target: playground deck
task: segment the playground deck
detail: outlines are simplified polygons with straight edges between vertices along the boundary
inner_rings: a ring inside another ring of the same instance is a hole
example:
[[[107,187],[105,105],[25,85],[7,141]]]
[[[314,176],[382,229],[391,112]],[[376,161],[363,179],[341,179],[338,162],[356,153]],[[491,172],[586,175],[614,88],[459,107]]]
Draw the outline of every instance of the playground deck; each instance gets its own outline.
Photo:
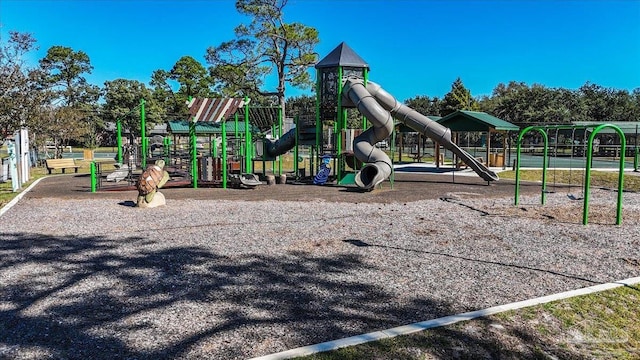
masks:
[[[329,202],[372,203],[393,203],[440,198],[451,191],[473,193],[483,197],[506,197],[514,195],[514,183],[510,180],[502,180],[490,184],[475,176],[453,176],[449,174],[425,172],[421,168],[416,171],[396,172],[393,187],[389,181],[383,183],[381,187],[371,192],[363,192],[352,186],[327,185],[321,186],[302,184],[292,184],[268,186],[263,185],[253,189],[237,189],[173,187],[170,181],[162,191],[168,200],[177,199],[211,200],[211,199],[257,201],[262,200],[307,201],[320,199]],[[26,198],[36,198],[49,197],[67,199],[96,199],[103,198],[128,200],[135,201],[137,193],[135,190],[121,191],[100,191],[96,193],[90,193],[90,179],[88,175],[53,176],[43,180],[38,186],[26,194]],[[522,184],[521,194],[540,194],[540,184]]]

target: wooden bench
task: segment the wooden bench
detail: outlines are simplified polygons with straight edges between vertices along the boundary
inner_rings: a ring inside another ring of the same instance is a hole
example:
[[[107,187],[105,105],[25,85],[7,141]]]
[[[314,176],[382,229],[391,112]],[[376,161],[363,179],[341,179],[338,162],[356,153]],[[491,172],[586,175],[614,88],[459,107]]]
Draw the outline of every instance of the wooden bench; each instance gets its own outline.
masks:
[[[45,159],[45,165],[48,171],[48,174],[51,174],[52,170],[57,169],[61,169],[63,174],[65,173],[65,169],[70,168],[74,168],[77,174],[79,166],[75,164],[75,159]]]

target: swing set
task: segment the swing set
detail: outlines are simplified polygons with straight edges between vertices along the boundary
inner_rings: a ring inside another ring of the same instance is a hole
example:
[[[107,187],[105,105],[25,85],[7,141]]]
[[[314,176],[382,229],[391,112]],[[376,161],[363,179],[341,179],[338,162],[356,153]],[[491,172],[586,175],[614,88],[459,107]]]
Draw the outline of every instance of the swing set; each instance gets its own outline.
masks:
[[[559,153],[559,147],[558,149],[560,130],[571,130],[570,146],[569,169],[568,190],[567,197],[572,200],[582,200],[584,194],[577,195],[572,192],[573,184],[573,170],[574,156],[578,155],[581,157],[586,157],[586,147],[587,141],[586,134],[587,127],[577,126],[555,126],[555,135],[553,143],[553,152],[554,156],[552,165],[553,171],[553,191],[547,189],[545,193],[555,193],[557,190],[556,171],[558,167],[557,161]],[[581,141],[577,142],[582,145],[576,148],[576,130],[583,130],[583,136]],[[582,189],[584,185],[583,181],[580,185],[580,189]]]
[[[572,200],[583,200],[583,225],[587,225],[588,221],[589,202],[590,196],[591,172],[593,156],[593,143],[596,136],[600,131],[606,128],[611,128],[619,135],[621,146],[618,181],[618,189],[616,219],[616,225],[622,224],[622,211],[623,187],[626,146],[626,139],[623,131],[618,126],[610,124],[601,124],[592,126],[553,125],[549,126],[529,126],[520,131],[517,141],[517,149],[515,183],[515,205],[519,204],[520,169],[521,159],[521,146],[524,135],[531,131],[537,132],[542,136],[544,143],[542,165],[542,177],[541,200],[542,205],[546,204],[547,184],[547,175],[549,144],[548,135],[548,130],[555,130],[556,134],[555,155],[557,155],[557,136],[559,130],[572,130],[571,160],[573,160],[574,152],[573,142],[575,137],[575,130],[585,130],[585,139],[586,137],[586,129],[593,129],[586,143],[586,156],[585,173],[583,183],[583,193],[581,198],[570,193],[567,196]],[[570,162],[570,181],[573,168]],[[554,187],[555,185],[555,166],[554,168]]]

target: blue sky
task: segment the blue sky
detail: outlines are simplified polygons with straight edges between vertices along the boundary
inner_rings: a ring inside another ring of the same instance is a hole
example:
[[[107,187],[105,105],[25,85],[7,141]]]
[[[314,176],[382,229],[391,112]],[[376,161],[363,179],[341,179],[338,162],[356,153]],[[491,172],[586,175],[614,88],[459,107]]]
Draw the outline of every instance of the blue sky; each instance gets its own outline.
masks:
[[[321,41],[316,49],[322,58],[343,41],[369,63],[371,80],[376,81],[401,101],[419,95],[443,97],[449,90],[453,81],[459,76],[474,96],[490,94],[497,84],[512,81],[575,89],[588,81],[607,87],[631,90],[640,87],[640,0],[565,1],[451,0],[290,0],[284,12],[286,21],[300,22],[318,29]],[[29,56],[33,63],[45,55],[48,48],[56,44],[87,52],[94,69],[88,81],[102,87],[104,81],[122,78],[141,81],[148,84],[152,72],[157,69],[170,69],[181,56],[189,55],[205,64],[204,55],[207,47],[232,39],[234,26],[250,21],[236,12],[233,0],[131,0],[83,0],[66,1],[0,0],[0,30],[4,42],[9,30],[31,33],[38,41],[39,50]],[[289,88],[287,96],[299,95],[300,91]]]

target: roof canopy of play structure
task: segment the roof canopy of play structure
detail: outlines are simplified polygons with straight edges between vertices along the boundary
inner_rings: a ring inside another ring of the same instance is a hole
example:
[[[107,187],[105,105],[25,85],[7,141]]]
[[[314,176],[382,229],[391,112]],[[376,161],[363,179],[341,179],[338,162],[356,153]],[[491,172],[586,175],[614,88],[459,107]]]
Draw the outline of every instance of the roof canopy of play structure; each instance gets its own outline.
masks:
[[[218,132],[213,124],[224,122],[231,122],[228,120],[240,120],[240,122],[247,120],[253,127],[251,131],[256,132],[268,130],[275,124],[278,124],[280,113],[278,107],[250,106],[248,98],[194,98],[189,105],[189,110],[192,117],[192,121],[198,124],[196,131],[199,133],[201,131],[213,133]],[[176,121],[170,123],[171,130],[184,131],[182,125],[186,125],[186,130],[188,133],[188,121],[182,122]],[[226,131],[234,131],[233,125],[227,125]]]

